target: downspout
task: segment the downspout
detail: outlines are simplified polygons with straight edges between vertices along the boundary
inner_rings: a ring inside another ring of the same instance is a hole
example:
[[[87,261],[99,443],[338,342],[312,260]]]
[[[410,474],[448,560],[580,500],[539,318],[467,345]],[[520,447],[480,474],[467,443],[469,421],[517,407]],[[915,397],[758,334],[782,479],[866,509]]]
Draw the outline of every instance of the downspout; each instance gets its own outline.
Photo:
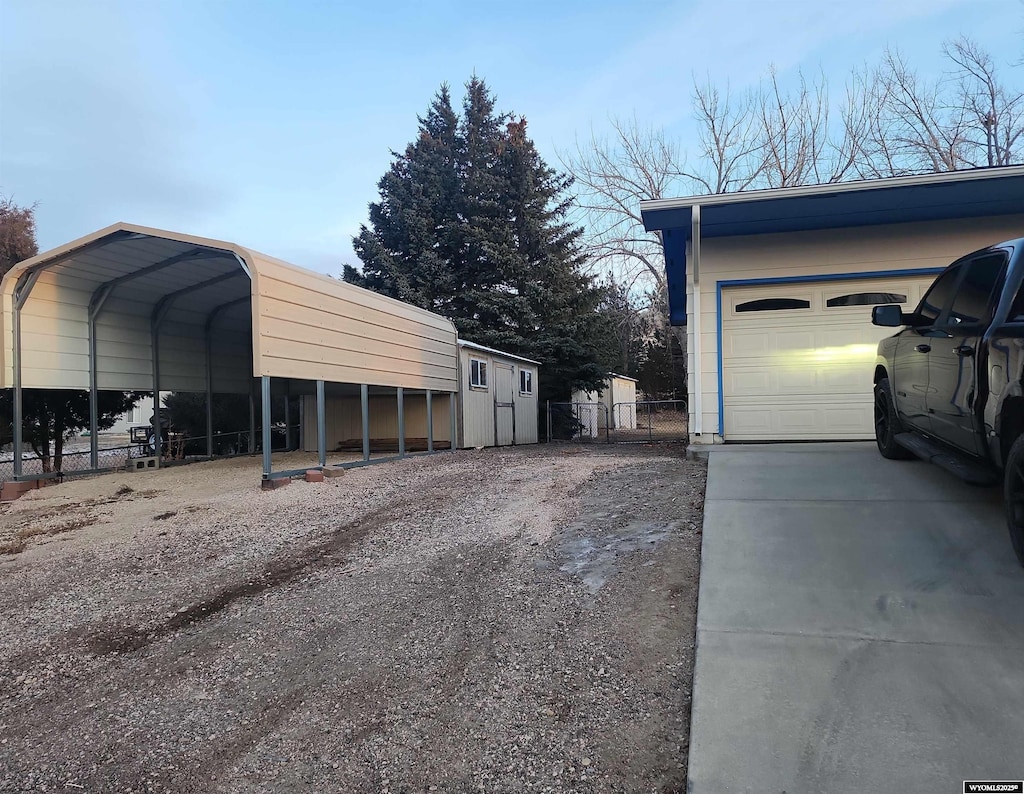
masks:
[[[692,401],[694,410],[693,433],[697,436],[702,435],[703,427],[702,341],[701,324],[700,254],[701,233],[700,220],[700,205],[693,205],[691,212],[691,250],[688,270],[691,275],[693,306],[692,314],[688,315],[687,322],[692,326],[693,356],[693,374],[694,392]]]

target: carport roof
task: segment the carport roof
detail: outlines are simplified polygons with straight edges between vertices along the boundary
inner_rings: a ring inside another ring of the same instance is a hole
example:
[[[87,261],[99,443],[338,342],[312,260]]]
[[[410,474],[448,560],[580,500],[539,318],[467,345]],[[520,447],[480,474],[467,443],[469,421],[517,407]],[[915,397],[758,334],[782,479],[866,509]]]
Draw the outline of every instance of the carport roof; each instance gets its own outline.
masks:
[[[1010,166],[840,183],[666,199],[641,202],[641,214],[647,231],[678,230],[686,240],[691,235],[693,207],[700,206],[700,236],[704,238],[825,229],[1000,215],[1019,213],[1024,205],[1024,166]]]
[[[238,244],[120,222],[15,265],[2,279],[3,349],[0,386],[15,386],[15,362],[20,360],[25,388],[84,388],[114,372],[117,385],[99,387],[141,391],[154,381],[165,351],[158,348],[158,335],[167,335],[161,326],[170,326],[177,336],[195,340],[211,336],[212,319],[230,311],[251,331],[252,375],[454,392],[457,386],[456,330],[451,321],[426,310],[284,262]],[[194,341],[167,353],[176,358],[183,372],[202,371],[203,346]],[[161,389],[189,391],[187,382],[178,383],[166,366],[159,374]],[[105,338],[95,329],[103,320],[109,336]]]

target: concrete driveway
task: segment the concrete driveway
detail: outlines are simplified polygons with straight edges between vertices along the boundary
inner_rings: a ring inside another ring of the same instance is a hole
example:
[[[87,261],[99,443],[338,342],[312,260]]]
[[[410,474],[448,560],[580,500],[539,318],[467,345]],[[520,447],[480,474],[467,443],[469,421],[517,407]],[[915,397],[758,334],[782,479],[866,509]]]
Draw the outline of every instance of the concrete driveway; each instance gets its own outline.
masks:
[[[1024,779],[1024,570],[1018,565],[1004,526],[999,489],[973,489],[932,465],[881,459],[873,443],[725,446],[711,451],[705,510],[689,774],[692,793],[957,792],[965,779]]]

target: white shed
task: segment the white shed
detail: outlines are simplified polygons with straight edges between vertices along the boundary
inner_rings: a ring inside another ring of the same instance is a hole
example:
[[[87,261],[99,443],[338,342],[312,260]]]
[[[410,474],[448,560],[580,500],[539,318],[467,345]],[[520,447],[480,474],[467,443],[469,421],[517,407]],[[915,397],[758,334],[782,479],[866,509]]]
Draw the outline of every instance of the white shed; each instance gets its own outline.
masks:
[[[608,373],[604,382],[599,390],[590,392],[578,391],[573,394],[572,403],[577,404],[576,415],[582,425],[582,432],[592,437],[597,437],[606,425],[612,429],[636,429],[636,408],[637,396],[636,379],[615,373]]]
[[[461,448],[516,445],[539,443],[538,416],[538,362],[459,339],[458,437]]]

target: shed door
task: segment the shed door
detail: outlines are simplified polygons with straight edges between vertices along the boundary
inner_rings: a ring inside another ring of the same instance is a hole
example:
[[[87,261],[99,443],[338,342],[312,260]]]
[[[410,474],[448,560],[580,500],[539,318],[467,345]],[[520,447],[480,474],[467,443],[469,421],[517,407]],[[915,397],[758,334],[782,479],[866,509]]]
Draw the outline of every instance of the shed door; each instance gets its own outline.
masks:
[[[512,445],[514,441],[514,426],[515,410],[514,403],[515,373],[513,367],[494,362],[495,390],[495,446],[502,446]]]
[[[896,331],[871,325],[871,306],[897,302],[910,311],[936,276],[919,276],[727,288],[722,291],[722,366],[725,439],[732,441],[869,439],[874,438],[872,406],[873,373],[878,341]]]

